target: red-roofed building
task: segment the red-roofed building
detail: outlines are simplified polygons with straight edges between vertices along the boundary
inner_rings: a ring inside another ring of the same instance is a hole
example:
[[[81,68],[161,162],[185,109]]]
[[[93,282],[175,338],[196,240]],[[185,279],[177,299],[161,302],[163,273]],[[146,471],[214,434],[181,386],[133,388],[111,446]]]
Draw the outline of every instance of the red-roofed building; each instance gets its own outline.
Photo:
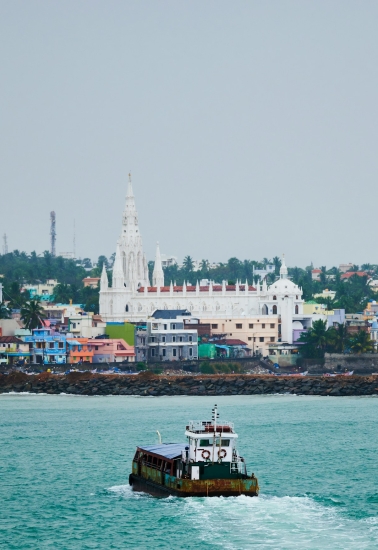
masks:
[[[356,275],[356,276],[363,277],[367,277],[369,276],[368,273],[367,273],[363,271],[357,271],[355,272],[347,272],[341,275],[341,280],[347,280]]]

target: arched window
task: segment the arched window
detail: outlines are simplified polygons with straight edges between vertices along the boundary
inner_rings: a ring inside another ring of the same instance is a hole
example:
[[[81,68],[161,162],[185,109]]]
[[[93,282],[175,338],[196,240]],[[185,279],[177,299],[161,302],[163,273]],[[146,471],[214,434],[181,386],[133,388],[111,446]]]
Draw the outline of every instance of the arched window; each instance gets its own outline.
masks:
[[[299,307],[297,304],[295,307],[295,314],[298,314],[299,312]]]
[[[129,310],[129,306],[130,305],[126,304],[125,311],[128,312]]]
[[[273,305],[273,314],[277,314],[277,306],[275,305]]]
[[[266,304],[264,304],[262,308],[262,315],[268,315],[268,308]]]
[[[277,300],[277,296],[275,294],[273,297],[273,300]]]

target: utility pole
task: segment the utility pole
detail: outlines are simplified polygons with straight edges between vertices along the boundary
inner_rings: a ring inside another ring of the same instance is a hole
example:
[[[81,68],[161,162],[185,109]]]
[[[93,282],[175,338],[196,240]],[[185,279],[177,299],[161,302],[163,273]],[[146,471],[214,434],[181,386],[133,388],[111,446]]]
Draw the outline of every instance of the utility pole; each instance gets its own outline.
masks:
[[[3,255],[8,254],[8,248],[7,237],[6,233],[4,233],[3,238]]]
[[[76,259],[76,225],[75,220],[74,218],[73,231],[73,258]]]
[[[51,248],[51,255],[55,257],[56,253],[56,216],[55,211],[51,211],[50,214],[50,228]]]

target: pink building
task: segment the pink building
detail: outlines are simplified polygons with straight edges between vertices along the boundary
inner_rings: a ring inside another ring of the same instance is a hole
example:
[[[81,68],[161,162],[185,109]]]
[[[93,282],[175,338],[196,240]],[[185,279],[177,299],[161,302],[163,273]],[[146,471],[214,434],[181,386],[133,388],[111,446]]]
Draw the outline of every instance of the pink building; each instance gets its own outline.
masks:
[[[129,345],[124,339],[94,339],[90,341],[93,354],[93,363],[125,362],[135,362],[135,353],[134,346]]]

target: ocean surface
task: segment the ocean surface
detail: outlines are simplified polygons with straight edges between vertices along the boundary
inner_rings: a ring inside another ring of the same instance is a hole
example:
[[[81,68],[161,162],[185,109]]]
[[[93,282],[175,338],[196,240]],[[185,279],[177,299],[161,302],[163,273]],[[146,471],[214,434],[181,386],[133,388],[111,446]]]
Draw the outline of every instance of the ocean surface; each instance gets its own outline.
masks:
[[[378,398],[287,396],[176,397],[143,398],[118,396],[91,397],[9,394],[0,396],[0,549],[121,549],[126,548],[179,549],[378,549],[378,440],[377,436]],[[136,444],[157,443],[156,429],[160,431],[165,442],[184,441],[184,428],[188,420],[209,419],[214,402],[218,403],[221,419],[233,421],[239,436],[239,448],[246,460],[249,470],[258,477],[261,490],[260,497],[159,499],[131,491],[127,481]]]

